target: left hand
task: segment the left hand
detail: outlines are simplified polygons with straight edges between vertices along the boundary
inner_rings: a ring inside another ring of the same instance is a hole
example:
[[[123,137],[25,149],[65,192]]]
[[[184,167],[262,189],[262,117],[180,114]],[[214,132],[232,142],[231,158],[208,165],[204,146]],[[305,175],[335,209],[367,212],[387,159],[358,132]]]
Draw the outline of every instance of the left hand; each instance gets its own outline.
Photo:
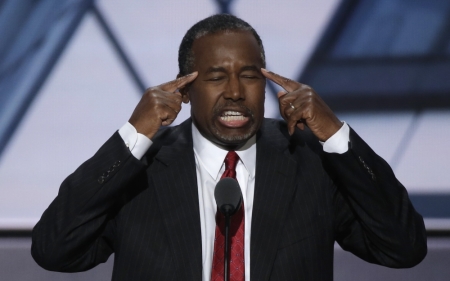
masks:
[[[264,76],[282,87],[287,92],[281,91],[278,94],[280,113],[287,123],[290,136],[293,134],[296,126],[303,131],[304,125],[308,126],[317,138],[321,141],[325,141],[337,132],[341,128],[342,124],[340,121],[327,105],[313,89],[307,85],[300,83],[261,68]]]

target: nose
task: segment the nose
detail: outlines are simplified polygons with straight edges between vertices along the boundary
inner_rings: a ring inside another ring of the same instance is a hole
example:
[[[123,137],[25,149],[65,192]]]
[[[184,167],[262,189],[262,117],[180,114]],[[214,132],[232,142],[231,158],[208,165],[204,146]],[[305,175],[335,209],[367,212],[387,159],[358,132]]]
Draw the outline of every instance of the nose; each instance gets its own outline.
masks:
[[[225,99],[230,99],[234,101],[240,100],[240,99],[244,100],[245,98],[244,94],[244,90],[239,79],[239,77],[230,77],[228,81],[227,86],[223,95]]]

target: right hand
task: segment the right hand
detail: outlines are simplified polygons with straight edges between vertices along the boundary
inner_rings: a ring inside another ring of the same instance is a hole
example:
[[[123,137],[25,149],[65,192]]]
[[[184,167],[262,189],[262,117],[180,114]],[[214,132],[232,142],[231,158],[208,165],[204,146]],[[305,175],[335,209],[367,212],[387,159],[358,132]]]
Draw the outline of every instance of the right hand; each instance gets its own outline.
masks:
[[[303,131],[305,125],[309,127],[313,133],[319,140],[324,142],[336,133],[342,126],[341,122],[316,92],[309,86],[287,78],[273,72],[262,69],[262,74],[267,78],[284,88],[285,91],[279,91],[278,96],[281,116],[286,120],[288,126],[289,134],[293,135],[296,126]]]
[[[140,133],[146,136],[150,139],[154,136],[160,127],[170,125],[176,118],[181,109],[181,101],[189,102],[187,98],[182,96],[182,94],[178,91],[197,77],[198,72],[195,72],[178,78],[169,82],[147,89],[135,109],[128,122],[135,127],[138,133]]]

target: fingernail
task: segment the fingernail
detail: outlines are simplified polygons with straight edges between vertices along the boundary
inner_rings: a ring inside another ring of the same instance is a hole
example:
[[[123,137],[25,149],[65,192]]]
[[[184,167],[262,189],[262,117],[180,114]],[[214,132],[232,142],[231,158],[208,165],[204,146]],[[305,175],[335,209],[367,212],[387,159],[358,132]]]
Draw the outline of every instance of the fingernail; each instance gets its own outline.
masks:
[[[267,69],[263,68],[261,68],[261,71],[265,72],[269,72]]]

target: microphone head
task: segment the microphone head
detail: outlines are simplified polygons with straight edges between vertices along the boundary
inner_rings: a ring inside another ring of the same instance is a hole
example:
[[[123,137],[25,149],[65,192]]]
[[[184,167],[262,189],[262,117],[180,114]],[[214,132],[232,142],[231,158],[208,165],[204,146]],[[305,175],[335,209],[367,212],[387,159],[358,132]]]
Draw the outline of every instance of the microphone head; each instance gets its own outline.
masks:
[[[239,184],[236,179],[230,178],[222,178],[217,184],[214,193],[215,198],[219,211],[224,215],[232,215],[240,208],[242,200],[242,195],[241,190]]]

